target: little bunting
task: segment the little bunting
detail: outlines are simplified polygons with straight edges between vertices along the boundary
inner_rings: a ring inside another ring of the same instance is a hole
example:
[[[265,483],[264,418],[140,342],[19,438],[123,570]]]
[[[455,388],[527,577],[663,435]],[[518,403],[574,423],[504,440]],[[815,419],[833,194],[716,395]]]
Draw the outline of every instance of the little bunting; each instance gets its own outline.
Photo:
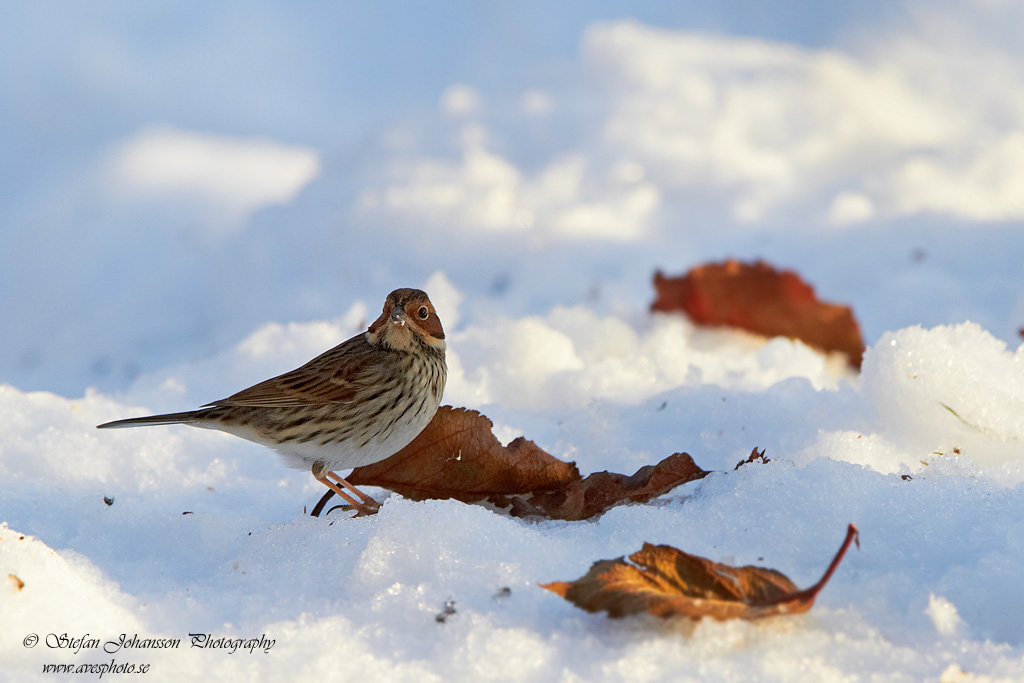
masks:
[[[382,461],[408,445],[434,417],[441,400],[447,376],[445,335],[440,320],[426,293],[406,287],[389,293],[380,316],[366,330],[299,367],[193,411],[118,420],[97,426],[102,429],[151,425],[182,424],[223,431],[274,448],[294,466],[309,468],[315,478],[351,504],[361,514],[373,514],[380,505],[334,472]],[[338,487],[339,483],[353,493],[355,498]]]

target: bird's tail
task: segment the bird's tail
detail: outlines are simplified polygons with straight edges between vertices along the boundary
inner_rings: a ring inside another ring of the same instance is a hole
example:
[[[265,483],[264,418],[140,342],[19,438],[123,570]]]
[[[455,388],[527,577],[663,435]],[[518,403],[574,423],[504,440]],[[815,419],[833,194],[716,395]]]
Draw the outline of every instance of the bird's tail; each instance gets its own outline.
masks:
[[[195,422],[200,411],[183,412],[123,419],[105,423],[97,426],[98,429],[117,428],[156,425],[179,424],[186,424]]]

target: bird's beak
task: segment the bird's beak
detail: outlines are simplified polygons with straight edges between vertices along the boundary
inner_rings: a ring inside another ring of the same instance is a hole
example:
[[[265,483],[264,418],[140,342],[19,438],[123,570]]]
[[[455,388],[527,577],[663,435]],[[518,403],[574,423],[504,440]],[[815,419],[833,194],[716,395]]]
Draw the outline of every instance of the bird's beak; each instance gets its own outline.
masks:
[[[395,324],[404,325],[406,321],[406,316],[404,310],[400,308],[395,308],[389,318],[390,322]]]

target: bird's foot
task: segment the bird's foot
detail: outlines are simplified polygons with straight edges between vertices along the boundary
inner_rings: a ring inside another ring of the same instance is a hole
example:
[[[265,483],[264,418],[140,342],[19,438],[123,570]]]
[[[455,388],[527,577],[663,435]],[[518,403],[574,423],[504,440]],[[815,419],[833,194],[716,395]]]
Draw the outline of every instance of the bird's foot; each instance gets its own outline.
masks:
[[[338,475],[331,471],[327,471],[325,466],[321,463],[315,463],[311,469],[313,476],[332,492],[338,495],[357,511],[355,517],[368,516],[375,514],[380,510],[380,504]],[[360,499],[359,501],[333,482],[340,484],[356,495]],[[318,504],[316,511],[323,506]],[[321,503],[327,502],[323,499]]]

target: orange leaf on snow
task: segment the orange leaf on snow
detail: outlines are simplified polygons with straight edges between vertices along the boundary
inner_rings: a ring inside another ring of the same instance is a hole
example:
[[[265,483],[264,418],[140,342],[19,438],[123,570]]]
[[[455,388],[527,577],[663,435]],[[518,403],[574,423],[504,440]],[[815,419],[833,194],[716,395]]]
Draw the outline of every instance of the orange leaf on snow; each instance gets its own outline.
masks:
[[[765,450],[758,451],[757,447],[755,446],[750,455],[746,459],[742,460],[734,467],[734,471],[738,470],[741,467],[749,464],[758,463],[764,464],[772,461],[765,457]]]
[[[495,494],[507,495],[549,490],[581,478],[575,464],[558,460],[521,436],[504,447],[492,433],[493,422],[475,410],[442,406],[428,425],[411,443],[394,455],[380,462],[355,468],[347,480],[355,486],[368,485],[386,488],[411,499],[453,498],[467,502],[479,501]]]
[[[356,486],[380,486],[412,499],[456,499],[467,503],[487,500],[498,507],[511,506],[511,514],[518,516],[538,516],[566,520],[584,520],[600,514],[614,505],[627,502],[645,502],[678,486],[706,475],[687,454],[676,454],[655,465],[644,467],[631,476],[606,472],[595,473],[582,480],[575,463],[561,461],[521,436],[504,447],[493,434],[491,420],[474,410],[442,406],[425,429],[405,448],[385,460],[354,469],[346,481]],[[334,494],[329,490],[311,512],[317,517]]]
[[[626,502],[645,502],[687,482],[702,478],[708,474],[694,463],[693,459],[687,453],[677,453],[654,465],[644,466],[631,477],[606,471],[594,473],[579,481],[570,482],[567,486],[551,491],[516,497],[512,502],[511,514],[518,517],[539,516],[555,519],[574,521],[589,519],[602,513],[614,505]]]
[[[697,324],[730,326],[767,336],[784,336],[796,339],[827,352],[838,351],[845,353],[853,367],[860,368],[865,347],[859,328],[850,307],[818,301],[812,286],[791,270],[779,271],[764,262],[749,264],[728,260],[723,263],[706,264],[693,269],[683,276],[670,278],[657,271],[654,278],[656,298],[651,307],[653,311],[670,312],[683,312]]]
[[[671,546],[644,544],[643,549],[629,557],[631,564],[623,558],[595,562],[585,576],[573,582],[555,582],[541,585],[589,612],[603,611],[616,618],[645,612],[661,618],[680,616],[695,618],[709,617],[721,620],[740,618],[751,619],[805,612],[812,606],[817,595],[835,571],[851,542],[859,542],[857,528],[850,523],[844,542],[823,576],[814,586],[801,591],[784,575],[775,570],[750,566],[737,568],[684,552]]]

